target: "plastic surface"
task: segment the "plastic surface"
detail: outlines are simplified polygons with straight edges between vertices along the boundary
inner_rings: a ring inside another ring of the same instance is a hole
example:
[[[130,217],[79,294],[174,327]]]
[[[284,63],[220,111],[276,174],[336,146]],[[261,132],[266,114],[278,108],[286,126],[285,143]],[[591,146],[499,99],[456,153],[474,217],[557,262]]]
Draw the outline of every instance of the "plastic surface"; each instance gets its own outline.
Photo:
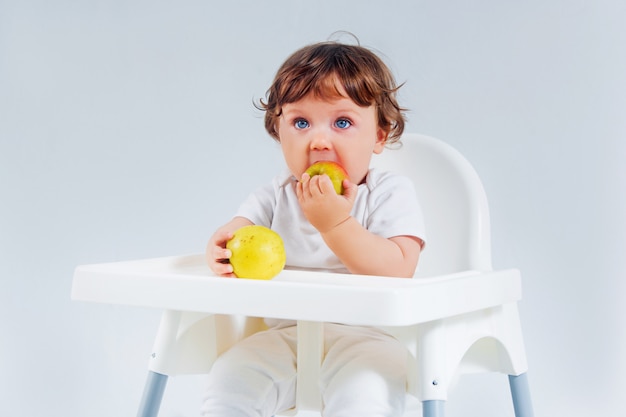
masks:
[[[480,178],[470,163],[455,149],[444,142],[428,136],[407,134],[402,137],[402,146],[398,149],[385,149],[381,154],[372,156],[372,166],[386,170],[398,172],[412,179],[424,214],[428,242],[424,253],[420,260],[416,276],[421,277],[442,275],[465,270],[491,270],[491,243],[488,201]]]
[[[320,370],[324,354],[323,331],[323,323],[299,321],[297,325],[298,329],[297,364],[298,373],[297,378],[297,386],[298,386],[296,402],[299,409],[314,410],[320,410],[322,405],[322,399],[318,388],[318,384],[321,374]]]
[[[72,292],[73,300],[141,306],[175,310],[314,321],[383,326],[403,326],[430,321],[516,301],[521,298],[521,282],[518,270],[489,271],[485,272],[467,271],[434,278],[409,279],[285,270],[272,280],[268,281],[215,277],[206,265],[203,255],[182,256],[79,266],[75,269]]]

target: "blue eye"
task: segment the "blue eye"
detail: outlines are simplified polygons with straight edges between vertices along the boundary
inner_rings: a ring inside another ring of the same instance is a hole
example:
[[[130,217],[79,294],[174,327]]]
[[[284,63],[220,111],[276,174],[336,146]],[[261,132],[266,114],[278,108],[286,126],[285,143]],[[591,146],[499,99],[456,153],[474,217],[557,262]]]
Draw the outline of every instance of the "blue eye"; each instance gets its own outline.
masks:
[[[294,124],[297,130],[298,129],[304,129],[310,126],[307,120],[303,119],[297,119]]]
[[[335,122],[335,126],[340,129],[346,129],[352,125],[352,123],[347,119],[339,119]]]

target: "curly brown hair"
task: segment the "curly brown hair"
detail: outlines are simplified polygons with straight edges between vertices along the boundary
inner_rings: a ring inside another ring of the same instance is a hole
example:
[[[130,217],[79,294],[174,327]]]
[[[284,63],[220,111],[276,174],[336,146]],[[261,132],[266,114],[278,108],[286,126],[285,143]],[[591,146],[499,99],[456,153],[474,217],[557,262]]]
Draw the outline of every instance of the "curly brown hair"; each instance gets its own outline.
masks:
[[[275,140],[280,141],[277,130],[277,124],[284,105],[298,101],[311,93],[322,99],[334,99],[342,96],[338,84],[342,87],[348,97],[358,105],[364,107],[375,105],[377,109],[378,125],[388,134],[386,143],[390,144],[398,141],[404,130],[406,109],[400,107],[396,99],[396,94],[401,85],[397,86],[391,71],[379,57],[367,48],[357,45],[348,45],[332,41],[318,43],[303,47],[292,54],[278,70],[271,86],[266,93],[266,101],[260,100],[259,109],[265,111],[265,129]]]

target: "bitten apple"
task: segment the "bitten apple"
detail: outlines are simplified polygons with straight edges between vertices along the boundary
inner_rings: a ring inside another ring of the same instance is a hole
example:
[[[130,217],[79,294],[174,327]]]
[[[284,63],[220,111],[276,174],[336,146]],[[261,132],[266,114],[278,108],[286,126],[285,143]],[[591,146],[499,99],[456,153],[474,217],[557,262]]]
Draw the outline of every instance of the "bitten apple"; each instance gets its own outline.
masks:
[[[318,175],[326,175],[330,178],[336,193],[340,195],[344,193],[343,180],[349,177],[344,168],[339,164],[333,161],[318,161],[311,165],[305,172],[311,177]]]
[[[283,241],[279,234],[272,230],[266,227],[258,225],[248,225],[240,228],[234,232],[233,238],[228,241],[226,246],[231,252],[230,262],[233,268],[233,273],[239,278],[248,278],[266,280],[272,279],[284,268],[286,261],[286,256]]]

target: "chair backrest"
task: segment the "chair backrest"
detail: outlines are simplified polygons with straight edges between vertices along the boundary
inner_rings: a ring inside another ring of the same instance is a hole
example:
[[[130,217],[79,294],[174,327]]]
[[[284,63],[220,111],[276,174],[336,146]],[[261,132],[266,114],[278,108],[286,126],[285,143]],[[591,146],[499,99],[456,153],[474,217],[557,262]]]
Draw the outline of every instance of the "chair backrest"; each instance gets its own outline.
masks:
[[[415,277],[422,277],[445,274],[468,270],[488,271],[492,269],[490,237],[490,223],[488,205],[484,189],[478,175],[469,162],[454,148],[438,139],[416,134],[404,134],[401,140],[402,146],[398,149],[388,149],[372,158],[372,166],[400,173],[412,179],[424,214],[427,237],[427,244],[421,256]]]

